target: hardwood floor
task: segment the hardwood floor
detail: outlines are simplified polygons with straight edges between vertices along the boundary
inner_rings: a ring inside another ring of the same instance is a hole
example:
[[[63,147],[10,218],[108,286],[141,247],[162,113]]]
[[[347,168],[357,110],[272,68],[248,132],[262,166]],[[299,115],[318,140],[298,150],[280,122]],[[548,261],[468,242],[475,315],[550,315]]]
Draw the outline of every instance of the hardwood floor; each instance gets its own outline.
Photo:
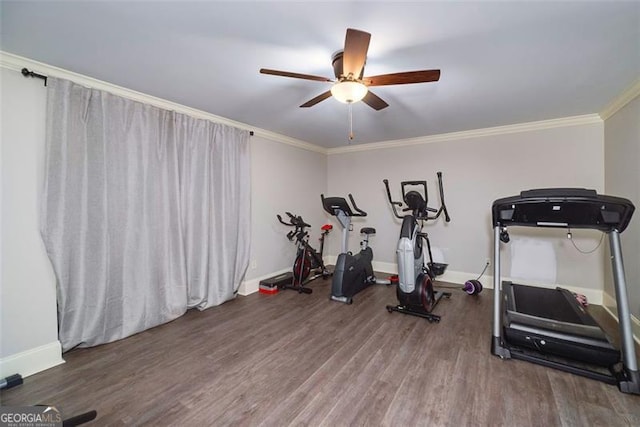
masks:
[[[67,363],[27,378],[22,386],[0,392],[3,405],[12,406],[45,403],[57,406],[66,417],[96,408],[98,416],[93,425],[156,425],[160,426],[247,425],[281,426],[286,425],[313,425],[482,426],[486,425],[535,426],[640,425],[640,396],[623,395],[613,386],[517,360],[502,360],[490,354],[492,293],[489,289],[474,298],[454,289],[452,299],[441,301],[435,312],[443,316],[440,324],[430,324],[424,319],[385,311],[385,305],[395,303],[395,288],[380,285],[368,288],[356,296],[352,306],[328,301],[330,281],[313,281],[311,296],[286,290],[274,295],[252,294],[203,312],[191,311],[178,320],[120,341],[89,349],[74,350],[64,355]]]

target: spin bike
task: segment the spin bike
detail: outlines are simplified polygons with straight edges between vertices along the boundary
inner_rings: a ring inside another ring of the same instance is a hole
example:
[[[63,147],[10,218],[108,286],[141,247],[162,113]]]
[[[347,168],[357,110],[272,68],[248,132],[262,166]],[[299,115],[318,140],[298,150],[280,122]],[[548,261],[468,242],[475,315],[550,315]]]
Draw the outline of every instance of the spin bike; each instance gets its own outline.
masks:
[[[441,317],[431,312],[442,298],[451,296],[451,292],[443,292],[434,290],[432,281],[439,275],[443,274],[448,264],[433,262],[428,234],[421,231],[424,222],[438,219],[443,212],[446,222],[451,222],[445,205],[442,181],[442,172],[437,172],[441,205],[438,210],[427,206],[427,181],[407,181],[401,182],[402,195],[405,207],[402,202],[392,200],[387,178],[383,180],[386,188],[387,195],[395,216],[403,221],[397,249],[398,277],[397,297],[399,302],[397,306],[387,305],[387,309],[390,313],[394,311],[425,318],[430,322],[439,322]],[[430,262],[424,263],[424,243],[426,244]],[[397,207],[410,213],[402,216],[397,212]],[[415,190],[408,190],[408,186],[422,188],[422,192]]]
[[[301,293],[311,294],[313,290],[304,286],[319,277],[325,278],[333,275],[325,266],[322,257],[325,238],[333,227],[331,224],[326,224],[322,227],[322,231],[320,239],[320,251],[318,252],[308,244],[309,236],[305,229],[312,226],[304,222],[301,216],[294,215],[287,211],[286,214],[289,218],[289,223],[285,222],[280,215],[276,215],[279,222],[287,226],[294,227],[294,230],[289,231],[286,236],[291,241],[295,241],[297,248],[297,252],[293,267],[293,274],[291,284],[283,284],[282,288],[295,290]]]
[[[330,299],[348,304],[353,303],[353,296],[368,286],[375,283],[388,284],[390,281],[377,280],[374,274],[372,264],[373,252],[368,243],[369,236],[375,234],[375,228],[364,227],[359,231],[366,237],[360,242],[361,248],[360,252],[354,255],[348,251],[348,236],[351,229],[351,218],[368,216],[366,212],[358,208],[351,194],[348,194],[353,210],[344,197],[325,197],[321,194],[322,205],[326,212],[336,217],[342,228],[342,241],[341,252],[338,256],[333,276]]]

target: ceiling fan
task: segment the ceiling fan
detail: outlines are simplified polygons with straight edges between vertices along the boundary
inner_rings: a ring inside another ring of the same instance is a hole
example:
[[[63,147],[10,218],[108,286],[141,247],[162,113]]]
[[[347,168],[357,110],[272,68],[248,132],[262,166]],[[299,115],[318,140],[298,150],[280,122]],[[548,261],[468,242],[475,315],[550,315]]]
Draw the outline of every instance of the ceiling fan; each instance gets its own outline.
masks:
[[[341,102],[350,104],[361,100],[368,105],[376,110],[380,110],[389,106],[385,101],[370,91],[368,87],[391,85],[432,82],[439,80],[441,70],[422,70],[363,77],[366,60],[371,34],[363,31],[348,28],[346,33],[344,49],[335,53],[332,58],[335,80],[326,77],[283,71],[262,68],[259,73],[316,81],[333,83],[332,88],[301,105],[302,108],[310,107],[332,96]]]

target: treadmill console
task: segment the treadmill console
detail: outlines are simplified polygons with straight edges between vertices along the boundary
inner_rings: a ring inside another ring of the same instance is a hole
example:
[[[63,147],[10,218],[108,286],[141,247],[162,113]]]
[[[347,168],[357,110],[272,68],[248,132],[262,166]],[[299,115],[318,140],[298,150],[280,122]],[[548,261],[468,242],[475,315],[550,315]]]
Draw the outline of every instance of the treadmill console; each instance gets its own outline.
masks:
[[[597,229],[606,232],[616,230],[621,233],[625,230],[629,223],[635,208],[630,200],[623,198],[599,194],[594,190],[579,188],[549,188],[547,189],[535,189],[521,192],[519,196],[506,197],[494,201],[492,208],[492,216],[493,226],[505,227],[512,225],[535,227],[552,227]]]

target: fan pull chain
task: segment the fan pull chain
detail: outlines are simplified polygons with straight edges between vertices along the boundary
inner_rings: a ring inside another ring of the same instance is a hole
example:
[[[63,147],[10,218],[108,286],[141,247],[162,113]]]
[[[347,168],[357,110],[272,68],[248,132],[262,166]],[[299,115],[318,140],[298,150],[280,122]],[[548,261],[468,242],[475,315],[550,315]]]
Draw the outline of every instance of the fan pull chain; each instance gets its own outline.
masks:
[[[349,126],[350,131],[349,132],[349,141],[351,141],[354,139],[353,128],[352,106],[352,103],[349,103],[348,106]]]

